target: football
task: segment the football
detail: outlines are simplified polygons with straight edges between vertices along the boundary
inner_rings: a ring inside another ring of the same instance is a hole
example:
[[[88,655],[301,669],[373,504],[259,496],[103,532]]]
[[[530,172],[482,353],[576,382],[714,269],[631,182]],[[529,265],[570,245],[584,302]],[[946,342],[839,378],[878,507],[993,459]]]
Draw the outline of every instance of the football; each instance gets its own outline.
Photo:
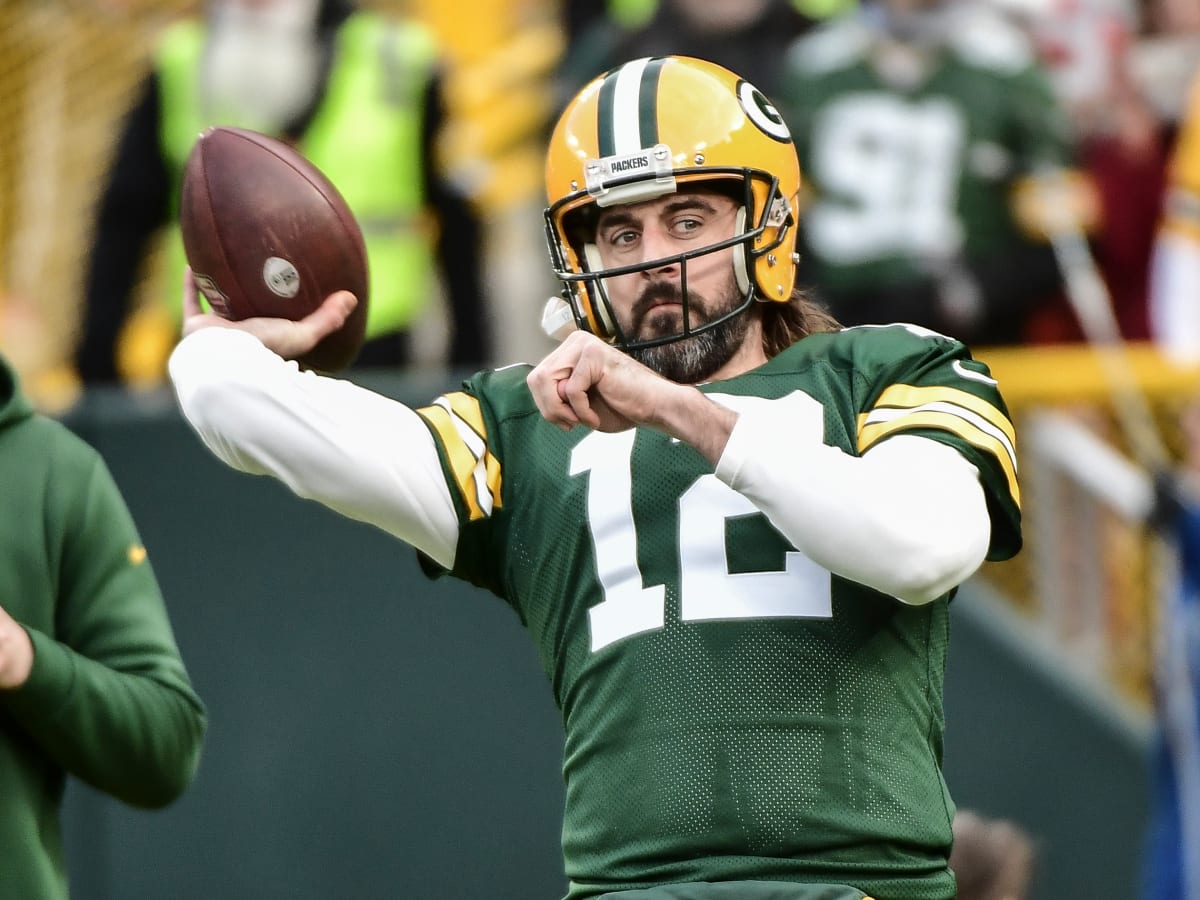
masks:
[[[363,343],[368,305],[368,264],[361,230],[341,195],[320,170],[287,144],[250,130],[212,126],[199,135],[186,163],[180,201],[180,224],[185,253],[198,288],[215,313],[232,321],[261,316],[298,320],[315,310],[329,294],[344,289],[354,293],[359,302],[343,326],[298,359],[307,368],[330,372],[350,366]]]

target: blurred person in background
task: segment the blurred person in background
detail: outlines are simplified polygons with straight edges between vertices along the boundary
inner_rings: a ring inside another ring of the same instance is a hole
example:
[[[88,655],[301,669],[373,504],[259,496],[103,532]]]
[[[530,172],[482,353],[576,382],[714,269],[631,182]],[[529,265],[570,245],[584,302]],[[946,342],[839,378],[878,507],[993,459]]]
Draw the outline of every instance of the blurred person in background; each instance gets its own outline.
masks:
[[[652,16],[657,5],[657,0],[567,0],[561,3],[560,20],[568,46],[572,46],[580,40],[582,36],[603,21],[630,28],[641,26]]]
[[[1172,489],[1159,503],[1170,515],[1163,517],[1179,563],[1172,590],[1166,591],[1155,650],[1155,700],[1158,717],[1152,757],[1152,793],[1143,864],[1142,900],[1200,897],[1200,501],[1200,401],[1194,400],[1183,412],[1184,456],[1175,479],[1158,484]],[[1200,77],[1194,77],[1187,109],[1169,166],[1162,221],[1155,243],[1150,286],[1150,319],[1154,342],[1172,361],[1191,366],[1200,365]]]
[[[1187,364],[1200,363],[1200,74],[1192,85],[1189,102],[1170,161],[1161,222],[1156,236],[1150,286],[1150,314],[1152,333],[1155,342],[1172,358]]]
[[[790,51],[780,91],[781,110],[795,134],[808,183],[807,205],[801,234],[802,280],[846,324],[908,321],[980,346],[1022,343],[1030,312],[1060,291],[1061,279],[1052,249],[1045,239],[1047,204],[1042,201],[1041,172],[1064,173],[1072,158],[1066,119],[1026,36],[991,9],[958,0],[868,0],[855,13],[832,20],[799,39]],[[1062,181],[1073,204],[1084,196],[1069,173]]]
[[[1130,49],[1129,67],[1134,81],[1162,120],[1177,125],[1185,110],[1190,80],[1200,68],[1200,4],[1192,0],[1143,0],[1138,5],[1141,11],[1140,29]]]
[[[1177,131],[1164,198],[1164,214],[1156,237],[1151,296],[1152,336],[1165,351],[1183,363],[1200,361],[1200,315],[1195,298],[1200,290],[1200,215],[1195,211],[1200,202],[1200,7],[1189,0],[1158,0],[1149,4],[1148,15],[1149,34],[1140,43],[1132,63],[1147,89],[1147,94],[1167,119],[1177,121]]]
[[[160,588],[126,504],[99,454],[60,424],[34,412],[7,361],[0,356],[0,466],[4,488],[4,515],[0,520],[0,799],[0,896],[14,900],[66,900],[68,889],[59,811],[68,774],[132,806],[155,808],[169,804],[187,788],[196,771],[206,724],[205,709],[193,690],[174,639]]]
[[[481,225],[468,197],[439,171],[435,145],[445,119],[439,51],[430,32],[416,22],[388,20],[355,10],[346,0],[210,0],[205,20],[181,20],[164,33],[152,68],[125,123],[100,201],[75,365],[85,383],[110,382],[119,378],[117,351],[141,267],[155,234],[170,225],[164,282],[174,291],[185,262],[175,222],[183,168],[196,137],[207,125],[233,125],[271,134],[292,144],[332,179],[354,211],[366,238],[371,275],[368,339],[356,366],[404,365],[413,359],[409,328],[427,311],[438,290],[438,267],[448,304],[450,365],[474,367],[490,357],[491,340],[481,281]],[[176,334],[178,311],[164,296],[160,312]]]
[[[660,0],[573,0],[562,4],[561,18],[565,37],[570,45],[576,44],[580,38],[602,22],[631,31],[638,29],[647,24],[660,8]],[[857,0],[790,0],[790,6],[804,18],[813,20],[827,18],[854,8]],[[744,4],[717,3],[705,4],[718,9],[740,7]],[[754,7],[758,4],[750,3],[744,5]]]
[[[1109,292],[1116,321],[1125,339],[1145,340],[1149,335],[1147,294],[1151,253],[1161,208],[1166,162],[1181,101],[1176,96],[1174,112],[1167,115],[1154,95],[1162,95],[1163,75],[1137,69],[1138,21],[1132,8],[1107,0],[991,0],[1029,34],[1050,76],[1052,86],[1066,112],[1081,169],[1086,175],[1096,202],[1096,220],[1090,235],[1090,249]],[[1031,342],[1081,341],[1084,336],[1075,313],[1064,299],[1038,308],[1028,331]]]
[[[957,900],[1025,900],[1029,896],[1035,861],[1034,842],[1018,824],[1006,820],[989,818],[971,810],[962,809],[955,814],[953,825],[954,840],[949,863],[956,876],[958,891]]]
[[[596,16],[578,34],[560,68],[558,92],[563,104],[583,85],[596,76],[630,59],[678,54],[713,61],[740,74],[771,97],[779,84],[786,48],[813,23],[811,19],[802,14],[787,0],[662,0],[657,4],[640,4],[645,8],[636,12],[622,9],[630,4],[609,4],[618,7],[607,15]]]

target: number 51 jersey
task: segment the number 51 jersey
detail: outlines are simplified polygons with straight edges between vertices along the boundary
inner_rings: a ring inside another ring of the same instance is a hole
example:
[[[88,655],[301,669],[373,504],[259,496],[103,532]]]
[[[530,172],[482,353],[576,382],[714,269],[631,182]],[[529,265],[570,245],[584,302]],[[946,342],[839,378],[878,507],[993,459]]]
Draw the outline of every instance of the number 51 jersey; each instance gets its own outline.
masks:
[[[528,366],[482,373],[420,411],[434,435],[459,512],[460,538],[452,574],[493,591],[513,607],[534,639],[564,721],[566,806],[562,845],[573,899],[667,883],[719,881],[850,884],[875,897],[922,900],[955,896],[947,863],[953,807],[941,776],[942,700],[950,596],[917,608],[830,574],[796,551],[747,499],[721,482],[698,451],[649,428],[608,435],[577,427],[567,434],[542,419],[525,384]],[[1008,558],[1020,548],[1019,503],[1013,428],[995,383],[959,342],[907,326],[865,327],[809,336],[750,373],[701,387],[736,409],[739,396],[778,399],[802,390],[825,406],[825,442],[856,456],[896,433],[918,434],[953,446],[979,469],[992,520],[991,559]],[[790,466],[785,447],[778,466]]]

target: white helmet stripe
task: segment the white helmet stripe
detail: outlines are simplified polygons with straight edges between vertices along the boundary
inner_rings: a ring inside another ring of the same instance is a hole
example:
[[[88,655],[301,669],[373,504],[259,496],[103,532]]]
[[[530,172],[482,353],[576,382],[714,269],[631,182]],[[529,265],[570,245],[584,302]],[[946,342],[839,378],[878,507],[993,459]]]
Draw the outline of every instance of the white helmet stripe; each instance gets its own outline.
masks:
[[[627,64],[620,69],[615,80],[612,120],[614,144],[613,151],[615,155],[631,154],[643,149],[640,131],[640,99],[644,70],[650,59],[641,59]]]

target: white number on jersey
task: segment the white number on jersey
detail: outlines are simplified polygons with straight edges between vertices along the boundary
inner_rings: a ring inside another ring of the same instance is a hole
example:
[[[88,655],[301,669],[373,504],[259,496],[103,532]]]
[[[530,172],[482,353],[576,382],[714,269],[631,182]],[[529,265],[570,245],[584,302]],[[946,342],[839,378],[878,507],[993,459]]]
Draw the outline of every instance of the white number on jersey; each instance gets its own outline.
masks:
[[[728,519],[759,513],[749,500],[710,474],[699,477],[679,499],[680,620],[685,621],[724,620],[779,617],[796,618],[831,618],[832,612],[830,573],[794,549],[785,554],[785,569],[773,572],[731,573],[726,553],[725,530]],[[631,461],[635,430],[614,434],[594,432],[575,445],[571,458],[571,475],[590,473],[587,503],[589,528],[592,534],[597,574],[605,598],[589,610],[591,649],[595,651],[624,638],[663,627],[665,619],[665,585],[644,586],[637,555],[637,538],[633,513]],[[722,396],[722,403],[735,407],[737,398]]]
[[[637,547],[631,500],[631,454],[636,431],[630,430],[613,434],[594,432],[576,445],[571,454],[571,475],[591,472],[588,491],[588,521],[593,540],[597,574],[605,599],[589,610],[591,645],[593,651],[624,637],[663,627],[665,611],[665,585],[644,588],[637,558]]]
[[[956,212],[958,186],[967,128],[961,112],[951,103],[936,97],[913,102],[889,94],[854,94],[838,101],[822,112],[813,129],[813,179],[822,186],[822,196],[806,214],[806,233],[816,253],[836,264],[855,264],[892,255],[945,258],[957,251],[963,238]]]

